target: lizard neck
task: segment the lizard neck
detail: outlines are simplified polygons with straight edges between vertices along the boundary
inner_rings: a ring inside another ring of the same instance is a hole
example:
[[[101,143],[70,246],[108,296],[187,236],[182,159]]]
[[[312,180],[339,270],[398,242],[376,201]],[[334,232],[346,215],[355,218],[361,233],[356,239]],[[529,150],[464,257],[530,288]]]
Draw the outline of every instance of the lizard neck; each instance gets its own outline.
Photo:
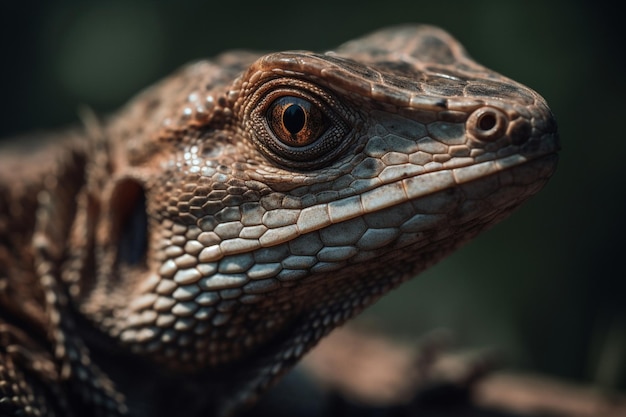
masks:
[[[30,323],[43,334],[46,324],[44,295],[39,284],[37,275],[33,240],[36,232],[42,232],[53,244],[49,245],[60,269],[65,254],[67,238],[77,209],[76,196],[84,183],[86,162],[85,139],[80,131],[72,130],[49,135],[27,137],[13,141],[13,145],[2,149],[0,156],[0,240],[0,280],[3,284],[1,307],[4,315],[11,315],[11,321],[25,321]]]

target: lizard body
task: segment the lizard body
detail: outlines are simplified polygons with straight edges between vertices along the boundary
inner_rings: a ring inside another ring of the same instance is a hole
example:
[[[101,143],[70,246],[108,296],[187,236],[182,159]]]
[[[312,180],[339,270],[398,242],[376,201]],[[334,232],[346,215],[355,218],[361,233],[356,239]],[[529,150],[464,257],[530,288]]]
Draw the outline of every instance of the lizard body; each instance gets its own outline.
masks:
[[[39,147],[21,146],[0,153],[0,323],[3,331],[0,346],[0,410],[25,410],[27,415],[72,415],[87,411],[101,415],[165,415],[183,402],[189,409],[227,415],[250,403],[329,331],[351,317],[392,288],[431,265],[486,228],[500,220],[543,186],[555,169],[558,144],[555,119],[539,94],[474,62],[450,35],[429,25],[382,30],[323,54],[301,51],[266,54],[235,52],[193,63],[138,95],[118,112],[102,122],[87,114],[83,128],[57,133],[58,140]],[[179,392],[165,400],[158,392]]]

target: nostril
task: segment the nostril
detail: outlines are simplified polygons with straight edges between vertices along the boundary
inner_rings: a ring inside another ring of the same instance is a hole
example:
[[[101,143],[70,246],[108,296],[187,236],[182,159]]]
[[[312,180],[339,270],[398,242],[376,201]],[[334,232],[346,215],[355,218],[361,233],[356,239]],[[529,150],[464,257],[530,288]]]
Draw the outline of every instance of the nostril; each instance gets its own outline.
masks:
[[[498,139],[505,133],[508,123],[508,117],[501,111],[491,107],[485,107],[478,109],[471,114],[467,121],[468,129],[476,138],[486,141],[493,141]]]
[[[496,118],[493,114],[489,113],[485,113],[487,114],[484,114],[479,118],[478,123],[479,128],[483,131],[488,131],[492,129],[496,126]]]

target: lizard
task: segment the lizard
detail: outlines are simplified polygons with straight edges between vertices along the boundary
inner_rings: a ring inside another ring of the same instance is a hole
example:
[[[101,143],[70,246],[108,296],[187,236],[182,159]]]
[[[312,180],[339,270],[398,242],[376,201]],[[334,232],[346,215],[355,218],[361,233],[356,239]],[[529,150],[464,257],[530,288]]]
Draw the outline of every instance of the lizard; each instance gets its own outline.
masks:
[[[0,415],[52,415],[152,416],[176,414],[231,415],[251,404],[324,336],[395,287],[423,271],[484,230],[497,223],[544,186],[556,168],[560,146],[555,118],[540,94],[475,62],[456,39],[443,30],[426,24],[385,28],[323,53],[296,50],[266,54],[238,50],[189,64],[142,92],[116,112],[103,118],[84,111],[80,127],[23,136],[0,151]]]

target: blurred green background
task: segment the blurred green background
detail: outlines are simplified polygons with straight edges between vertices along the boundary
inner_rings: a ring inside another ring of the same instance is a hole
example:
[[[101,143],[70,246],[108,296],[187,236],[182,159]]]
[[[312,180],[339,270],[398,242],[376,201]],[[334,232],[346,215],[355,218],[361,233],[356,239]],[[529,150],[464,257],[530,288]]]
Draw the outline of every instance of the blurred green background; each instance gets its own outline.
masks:
[[[549,102],[559,121],[563,149],[559,169],[547,188],[507,220],[431,270],[393,292],[366,313],[366,320],[375,320],[388,331],[409,340],[437,327],[451,328],[462,347],[500,347],[509,357],[511,366],[611,388],[626,386],[626,285],[624,238],[626,230],[626,176],[623,169],[626,150],[625,32],[622,14],[615,5],[596,1],[409,1],[359,2],[276,0],[250,3],[235,1],[75,1],[4,2],[0,7],[1,89],[0,138],[30,130],[60,126],[77,121],[77,110],[83,103],[104,114],[117,108],[132,95],[188,61],[235,48],[270,50],[295,49],[324,50],[379,27],[406,22],[422,22],[442,26],[458,38],[478,61],[539,91]]]

